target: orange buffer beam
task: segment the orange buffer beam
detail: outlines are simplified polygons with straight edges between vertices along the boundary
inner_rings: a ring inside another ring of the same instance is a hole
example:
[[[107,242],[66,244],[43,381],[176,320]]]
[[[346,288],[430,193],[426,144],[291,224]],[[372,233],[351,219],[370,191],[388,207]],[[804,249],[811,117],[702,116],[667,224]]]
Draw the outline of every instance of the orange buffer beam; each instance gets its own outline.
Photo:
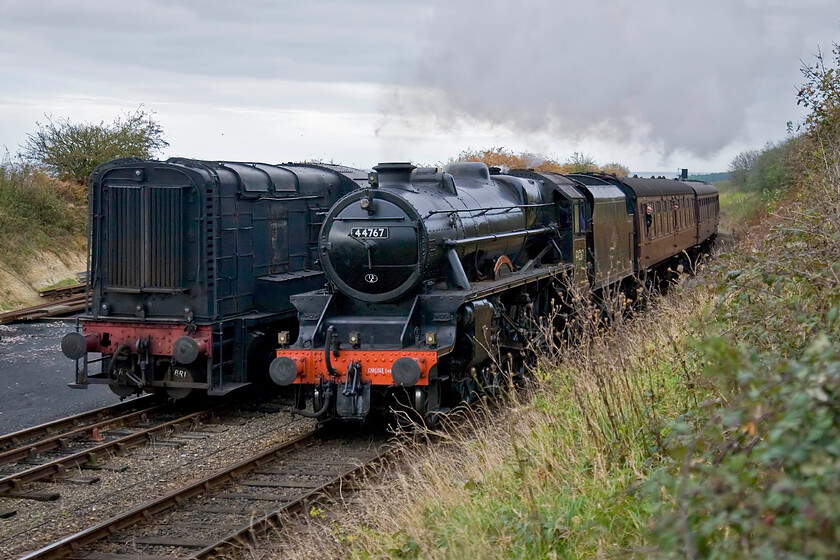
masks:
[[[399,350],[391,351],[341,350],[338,358],[331,354],[331,366],[341,375],[334,377],[328,373],[323,349],[317,350],[278,349],[276,356],[289,358],[297,364],[298,374],[293,384],[317,384],[320,380],[345,381],[347,371],[351,362],[361,363],[361,374],[363,382],[369,382],[374,385],[387,386],[395,385],[392,375],[392,366],[399,358],[410,358],[418,364],[420,371],[420,377],[416,385],[428,386],[430,370],[438,363],[437,351],[413,351]]]

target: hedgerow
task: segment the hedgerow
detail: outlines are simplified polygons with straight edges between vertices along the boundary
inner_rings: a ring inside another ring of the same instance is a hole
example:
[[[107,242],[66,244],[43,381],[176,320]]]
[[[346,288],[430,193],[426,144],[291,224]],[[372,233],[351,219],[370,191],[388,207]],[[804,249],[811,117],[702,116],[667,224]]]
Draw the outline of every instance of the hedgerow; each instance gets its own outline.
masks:
[[[840,402],[840,176],[840,128],[840,74],[820,57],[815,65],[803,69],[807,82],[800,92],[800,102],[814,110],[805,121],[796,156],[788,162],[787,176],[797,177],[780,198],[770,226],[754,231],[740,251],[718,261],[716,305],[703,319],[711,332],[692,343],[705,365],[704,376],[719,387],[721,396],[676,419],[665,444],[672,461],[653,474],[647,485],[648,497],[656,507],[652,540],[661,556],[679,558],[837,558],[840,532]],[[840,48],[834,46],[835,63],[840,67]]]

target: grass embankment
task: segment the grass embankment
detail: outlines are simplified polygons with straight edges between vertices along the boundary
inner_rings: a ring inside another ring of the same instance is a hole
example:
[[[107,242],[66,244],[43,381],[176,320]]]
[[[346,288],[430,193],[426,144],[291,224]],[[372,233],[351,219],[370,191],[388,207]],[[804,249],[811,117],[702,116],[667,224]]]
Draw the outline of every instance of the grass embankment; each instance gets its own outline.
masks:
[[[0,268],[24,284],[33,282],[38,273],[30,273],[30,269],[36,266],[49,268],[49,263],[34,263],[45,254],[52,254],[60,259],[63,255],[84,253],[85,247],[86,196],[84,187],[79,187],[53,179],[42,172],[30,166],[5,163],[0,166]],[[23,296],[6,285],[0,292],[0,306],[7,306],[19,303]]]

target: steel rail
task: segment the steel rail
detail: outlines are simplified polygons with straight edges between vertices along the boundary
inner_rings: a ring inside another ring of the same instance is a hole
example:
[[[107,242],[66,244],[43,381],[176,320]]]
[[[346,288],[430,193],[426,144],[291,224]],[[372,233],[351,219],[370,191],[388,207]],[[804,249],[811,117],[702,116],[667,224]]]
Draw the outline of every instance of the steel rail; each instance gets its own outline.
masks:
[[[102,430],[109,428],[117,428],[133,426],[146,420],[148,415],[171,407],[168,403],[162,403],[157,405],[100,421],[96,423],[87,425],[49,437],[36,440],[5,451],[0,452],[0,465],[6,464],[23,460],[35,454],[63,448],[69,440],[90,433],[95,429]]]
[[[53,435],[60,434],[64,431],[80,427],[107,419],[107,415],[122,415],[129,411],[135,410],[139,407],[144,407],[156,400],[156,396],[151,395],[141,397],[113,405],[107,406],[42,424],[0,436],[0,451],[21,445],[21,443]]]
[[[214,559],[229,549],[255,546],[255,537],[277,529],[284,516],[297,513],[303,512],[308,502],[316,495],[327,493],[340,486],[344,481],[362,472],[371,465],[384,459],[391,454],[393,448],[386,448],[365,462],[350,468],[333,479],[316,488],[315,488],[279,509],[269,513],[234,531],[216,544],[207,547],[187,557],[192,560],[207,559]]]
[[[188,485],[178,490],[114,517],[95,526],[77,533],[48,546],[20,558],[20,560],[57,559],[79,556],[83,549],[111,536],[118,531],[128,528],[181,504],[186,500],[204,494],[212,488],[229,482],[262,466],[268,461],[296,446],[304,444],[312,440],[318,431],[314,430],[294,439],[274,446],[250,458]],[[224,541],[215,546],[222,546]]]
[[[93,463],[104,454],[111,453],[121,453],[129,448],[148,443],[157,434],[179,428],[185,424],[192,424],[204,416],[211,413],[210,409],[192,413],[170,421],[133,433],[62,458],[57,459],[18,473],[12,474],[0,479],[0,497],[20,497],[25,498],[25,493],[20,492],[21,485],[63,475],[68,467],[72,468],[82,466],[86,463]]]
[[[39,290],[39,297],[53,297],[57,296],[61,297],[66,295],[79,293],[85,291],[86,287],[86,283],[78,283],[70,285]]]
[[[84,307],[86,299],[86,294],[78,294],[70,297],[16,310],[0,313],[0,323],[7,323],[19,321],[31,320],[59,315],[64,315],[81,311]]]

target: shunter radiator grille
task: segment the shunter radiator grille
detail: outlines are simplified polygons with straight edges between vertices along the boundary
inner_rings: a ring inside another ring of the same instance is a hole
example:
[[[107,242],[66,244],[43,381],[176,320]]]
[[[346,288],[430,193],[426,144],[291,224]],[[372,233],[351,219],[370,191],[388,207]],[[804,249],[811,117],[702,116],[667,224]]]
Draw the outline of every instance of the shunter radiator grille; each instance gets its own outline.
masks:
[[[183,267],[183,215],[184,189],[176,187],[116,186],[110,188],[108,210],[105,218],[108,223],[106,281],[109,287],[136,290],[144,289],[174,290],[181,287]]]
[[[109,227],[107,242],[109,246],[107,265],[107,276],[108,284],[113,287],[142,288],[143,237],[142,187],[137,187],[118,187],[110,189],[109,204],[110,208],[106,215]]]
[[[182,243],[183,189],[169,188],[152,188],[150,193],[151,197],[150,203],[151,215],[148,239],[150,252],[148,276],[148,287],[164,288],[177,288],[182,286]]]

